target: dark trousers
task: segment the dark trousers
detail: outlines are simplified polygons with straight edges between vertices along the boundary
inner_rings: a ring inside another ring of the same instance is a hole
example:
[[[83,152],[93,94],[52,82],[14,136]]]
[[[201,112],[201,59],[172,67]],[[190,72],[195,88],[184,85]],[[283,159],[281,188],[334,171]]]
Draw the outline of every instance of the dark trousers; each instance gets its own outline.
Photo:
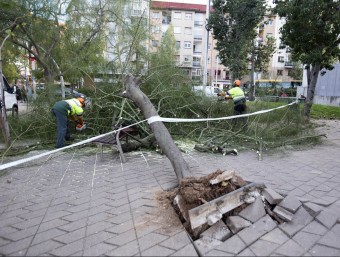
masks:
[[[245,101],[241,101],[243,102],[237,103],[234,106],[234,111],[233,115],[238,115],[245,114],[246,112],[246,105]],[[242,117],[240,118],[236,118],[232,119],[232,127],[235,128],[238,122],[238,120],[240,120],[242,124],[243,129],[245,130],[247,126],[246,117]]]
[[[56,118],[57,124],[57,139],[56,148],[60,148],[64,146],[64,139],[69,139],[70,137],[69,125],[69,121],[67,116],[65,113],[59,112],[53,109],[51,110]]]

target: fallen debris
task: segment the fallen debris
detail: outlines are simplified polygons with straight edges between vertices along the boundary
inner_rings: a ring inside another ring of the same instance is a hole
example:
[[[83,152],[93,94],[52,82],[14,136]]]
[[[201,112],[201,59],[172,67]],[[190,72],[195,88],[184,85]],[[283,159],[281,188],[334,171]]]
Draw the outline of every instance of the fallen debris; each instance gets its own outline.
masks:
[[[234,234],[245,240],[254,240],[254,238],[247,238],[247,234],[252,237],[254,235],[262,235],[277,227],[290,237],[292,237],[313,219],[322,220],[322,207],[313,203],[305,202],[302,204],[295,196],[289,195],[282,195],[262,184],[254,183],[246,181],[236,174],[236,171],[226,171],[218,170],[208,175],[198,178],[189,178],[183,179],[179,188],[173,193],[173,201],[174,207],[181,219],[184,226],[194,242],[196,248],[200,254],[214,254],[213,250],[223,246],[227,240],[235,240]],[[334,220],[332,224],[338,221]]]

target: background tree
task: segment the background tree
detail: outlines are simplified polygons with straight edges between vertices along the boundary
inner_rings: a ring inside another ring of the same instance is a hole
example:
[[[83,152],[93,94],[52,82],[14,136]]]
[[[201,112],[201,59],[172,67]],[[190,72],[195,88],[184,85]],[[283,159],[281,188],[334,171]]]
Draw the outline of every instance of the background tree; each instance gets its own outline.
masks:
[[[87,70],[93,69],[93,64],[99,59],[95,57],[103,52],[103,47],[100,41],[104,23],[105,11],[106,6],[99,1],[92,5],[86,1],[70,1],[67,6],[65,2],[53,1],[36,0],[20,1],[18,0],[12,1],[5,0],[0,7],[5,6],[10,7],[2,10],[3,15],[0,21],[1,26],[7,26],[19,17],[21,21],[12,31],[12,35],[9,40],[13,43],[26,51],[28,57],[32,57],[36,60],[39,67],[43,69],[46,81],[53,82],[56,76],[68,71],[69,77],[76,73],[76,68]]]
[[[211,29],[214,37],[217,41],[216,48],[219,52],[219,57],[223,65],[229,67],[232,74],[232,80],[238,78],[247,73],[248,65],[248,58],[252,50],[252,41],[256,36],[255,28],[256,28],[263,17],[265,12],[265,0],[240,0],[236,1],[228,0],[217,0],[212,2],[214,11],[210,15],[208,23],[208,28]]]
[[[311,108],[313,102],[316,85],[321,68],[332,69],[334,62],[340,58],[340,2],[336,0],[287,0],[278,2],[276,10],[279,15],[286,18],[286,22],[281,30],[282,36],[282,41],[292,49],[292,57],[293,61],[300,61],[306,66],[308,81],[307,96],[304,107],[304,117],[305,121],[309,121]]]
[[[302,80],[303,76],[303,70],[301,62],[292,62],[292,68],[290,70],[288,75],[294,79],[295,80]]]

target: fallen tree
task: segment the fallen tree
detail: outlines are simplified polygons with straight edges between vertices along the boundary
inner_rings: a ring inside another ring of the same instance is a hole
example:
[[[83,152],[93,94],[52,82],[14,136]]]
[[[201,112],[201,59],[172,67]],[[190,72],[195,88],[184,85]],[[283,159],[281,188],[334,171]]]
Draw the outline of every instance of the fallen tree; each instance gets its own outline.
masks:
[[[160,148],[170,161],[173,167],[177,177],[179,183],[183,178],[192,176],[189,166],[183,157],[180,151],[174,142],[168,130],[165,126],[162,121],[156,121],[149,124],[150,128],[151,129]],[[141,80],[131,75],[127,75],[125,78],[124,83],[126,90],[123,95],[133,101],[136,105],[142,112],[145,118],[148,119],[155,116],[159,116],[155,108],[147,96],[142,92],[140,88],[141,84]]]

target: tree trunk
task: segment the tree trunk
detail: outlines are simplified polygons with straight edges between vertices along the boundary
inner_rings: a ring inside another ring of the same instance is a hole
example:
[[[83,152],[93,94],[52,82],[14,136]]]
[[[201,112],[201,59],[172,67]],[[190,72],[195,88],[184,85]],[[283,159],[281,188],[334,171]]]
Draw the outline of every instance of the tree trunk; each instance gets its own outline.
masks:
[[[306,122],[309,122],[310,118],[311,107],[312,107],[314,96],[316,85],[318,78],[320,70],[320,64],[316,64],[311,66],[311,70],[309,74],[308,82],[307,95],[304,107],[304,114],[303,114],[305,123]]]
[[[7,117],[5,105],[4,83],[4,82],[2,70],[2,48],[9,35],[7,35],[0,45],[0,128],[2,132],[5,144],[7,148],[10,146],[11,142],[10,135],[10,131],[8,122]]]
[[[150,124],[151,129],[160,148],[164,153],[170,161],[173,167],[177,177],[178,181],[186,177],[192,176],[188,165],[184,159],[180,151],[174,142],[170,134],[162,121],[157,121]],[[127,75],[125,78],[124,84],[126,88],[124,95],[134,102],[141,111],[146,119],[154,116],[158,116],[156,109],[148,98],[140,89],[141,81],[131,75]]]

